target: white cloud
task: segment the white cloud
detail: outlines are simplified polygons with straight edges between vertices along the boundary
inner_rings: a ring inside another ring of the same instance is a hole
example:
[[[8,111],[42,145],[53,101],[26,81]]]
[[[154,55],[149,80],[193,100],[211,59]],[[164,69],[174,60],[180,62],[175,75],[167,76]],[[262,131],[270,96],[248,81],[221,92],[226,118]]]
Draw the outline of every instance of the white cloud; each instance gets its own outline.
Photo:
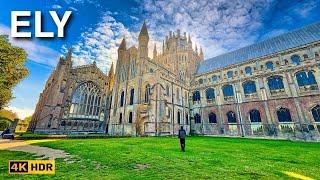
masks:
[[[55,4],[53,6],[52,4],[52,9],[61,9],[62,7],[62,6]]]
[[[23,48],[28,54],[28,59],[30,59],[34,61],[42,64],[46,64],[51,66],[55,66],[57,62],[59,56],[59,52],[45,46],[41,45],[34,39],[21,39],[11,38],[10,36],[10,28],[4,25],[0,24],[0,34],[2,34],[9,35],[10,42],[14,45]]]
[[[257,38],[256,31],[262,26],[261,22],[263,13],[267,11],[272,0],[255,0],[241,1],[219,0],[214,1],[210,0],[196,0],[186,1],[182,0],[162,1],[150,1],[146,0],[141,3],[142,5],[141,9],[146,13],[145,17],[148,23],[151,36],[159,41],[163,40],[169,30],[175,30],[179,28],[183,32],[191,33],[194,42],[203,47],[206,58],[215,56],[227,51],[253,43]]]
[[[10,107],[5,107],[5,109],[9,110],[17,114],[17,115],[19,119],[23,119],[29,116],[31,116],[34,112],[34,110],[33,109],[23,108],[12,107],[8,106]]]
[[[78,65],[89,64],[96,60],[98,66],[105,72],[108,70],[111,65],[111,62],[117,60],[117,50],[122,39],[124,37],[126,38],[127,46],[128,47],[133,44],[136,40],[136,33],[130,32],[122,23],[117,21],[112,17],[110,12],[106,12],[102,18],[101,22],[97,24],[95,28],[91,29],[81,34],[82,39],[77,44],[73,46],[74,58],[74,65]]]

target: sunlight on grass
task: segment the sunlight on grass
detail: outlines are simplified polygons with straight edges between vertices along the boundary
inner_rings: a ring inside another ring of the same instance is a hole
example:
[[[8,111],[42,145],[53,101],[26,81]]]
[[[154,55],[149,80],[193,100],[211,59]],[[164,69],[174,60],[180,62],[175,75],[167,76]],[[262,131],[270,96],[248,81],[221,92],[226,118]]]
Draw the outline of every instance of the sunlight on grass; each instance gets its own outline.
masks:
[[[56,139],[44,139],[42,140],[28,140],[24,142],[27,144],[32,144],[39,143],[48,142],[59,141]]]
[[[303,180],[314,180],[314,179],[300,174],[293,172],[284,171],[283,173],[291,177]]]

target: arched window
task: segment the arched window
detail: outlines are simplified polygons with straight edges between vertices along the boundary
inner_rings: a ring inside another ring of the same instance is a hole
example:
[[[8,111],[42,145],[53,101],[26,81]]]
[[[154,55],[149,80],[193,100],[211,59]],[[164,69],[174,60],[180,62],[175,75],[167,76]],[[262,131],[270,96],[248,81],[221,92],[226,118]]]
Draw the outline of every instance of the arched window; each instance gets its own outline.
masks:
[[[169,96],[170,94],[170,90],[169,85],[166,85],[166,95]]]
[[[208,88],[206,91],[206,97],[207,101],[213,101],[215,98],[215,93],[213,88]]]
[[[179,110],[177,113],[177,121],[179,125],[181,122],[181,114]]]
[[[233,71],[228,71],[227,73],[227,77],[230,78],[234,77],[233,76]]]
[[[234,112],[230,111],[227,113],[228,124],[229,123],[237,123],[236,116]]]
[[[283,81],[281,76],[271,76],[273,77],[269,77],[267,81],[268,81],[268,85],[270,90],[275,90],[284,89],[284,86]]]
[[[315,54],[315,58],[319,58],[319,53],[316,52]]]
[[[122,113],[120,113],[119,116],[119,124],[123,123],[122,122]]]
[[[279,123],[280,122],[292,122],[291,114],[290,113],[289,109],[281,107],[277,110],[277,115]]]
[[[148,83],[145,88],[145,103],[149,103],[150,101],[150,93],[151,91],[150,86]]]
[[[255,109],[251,110],[249,113],[251,123],[252,122],[261,122],[261,118],[259,110]]]
[[[252,68],[248,66],[249,67],[245,67],[245,73],[248,75],[252,75]]]
[[[274,69],[273,62],[272,61],[268,61],[266,64],[267,69],[269,70],[273,70]]]
[[[203,79],[199,79],[199,84],[203,84]]]
[[[212,76],[212,81],[215,82],[218,80],[218,77],[215,75]]]
[[[189,123],[189,119],[188,114],[186,114],[186,120],[185,118],[186,121],[187,126]]]
[[[222,87],[222,89],[224,97],[230,97],[234,96],[233,87],[232,85],[226,85]]]
[[[65,126],[66,124],[65,120],[64,122],[63,120],[61,123],[61,126]]]
[[[320,105],[315,105],[317,106],[313,107],[311,111],[315,122],[320,122]]]
[[[130,100],[129,104],[132,105],[133,105],[134,101],[134,89],[131,89],[130,92]]]
[[[299,86],[315,85],[317,84],[316,79],[315,81],[315,77],[312,71],[307,72],[305,71],[301,71],[297,73],[296,74],[296,79]]]
[[[130,111],[129,114],[128,123],[132,123],[133,115],[132,111],[131,113]]]
[[[102,102],[101,96],[101,92],[99,88],[92,82],[87,82],[80,84],[73,93],[71,103],[70,110],[69,112],[71,117],[75,118],[80,117],[78,118],[83,118],[83,116],[91,116],[90,118],[100,119],[99,118],[100,113],[101,107],[101,100]]]
[[[194,91],[193,94],[193,101],[195,102],[200,101],[200,92],[198,91]]]
[[[201,117],[197,112],[194,117],[195,121],[195,123],[201,123]]]
[[[176,94],[176,99],[179,100],[180,100],[180,91],[178,87],[176,90],[177,91]]]
[[[212,112],[209,114],[209,123],[217,123],[217,121],[216,114]]]
[[[301,60],[300,58],[301,57],[297,55],[293,55],[292,57],[291,55],[291,60],[293,64],[298,65],[299,65]]]
[[[124,103],[124,91],[121,92],[120,103],[120,107],[123,107]]]
[[[251,94],[256,93],[256,86],[254,81],[247,81],[243,83],[244,94]]]
[[[306,54],[304,54],[303,57],[304,60],[308,59],[308,55]]]

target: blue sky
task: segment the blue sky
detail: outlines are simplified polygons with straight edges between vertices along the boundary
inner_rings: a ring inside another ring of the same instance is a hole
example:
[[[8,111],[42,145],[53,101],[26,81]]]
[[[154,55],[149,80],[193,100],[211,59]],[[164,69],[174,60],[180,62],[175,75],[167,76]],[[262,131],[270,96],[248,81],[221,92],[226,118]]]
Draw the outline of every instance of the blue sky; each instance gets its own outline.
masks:
[[[195,44],[202,47],[206,58],[212,57],[280,34],[313,23],[320,21],[320,0],[283,0],[279,1],[271,0],[192,0],[188,1],[182,0],[162,1],[140,0],[110,0],[106,1],[92,0],[30,0],[26,1],[16,0],[2,1],[0,3],[0,34],[10,34],[11,22],[11,11],[16,10],[41,10],[43,17],[43,30],[57,32],[49,13],[50,10],[56,10],[60,16],[67,10],[72,11],[72,17],[67,25],[64,38],[40,39],[35,37],[28,40],[11,39],[13,44],[24,48],[28,53],[28,59],[26,65],[30,72],[29,76],[20,83],[14,90],[14,98],[9,105],[9,108],[16,112],[22,117],[32,113],[37,102],[40,93],[43,89],[45,82],[56,65],[59,56],[64,54],[69,47],[74,47],[74,66],[90,63],[95,60],[104,73],[117,58],[117,48],[121,40],[125,36],[129,45],[134,45],[137,40],[137,35],[144,20],[147,24],[151,38],[149,46],[151,50],[155,43],[161,48],[161,42],[170,30],[174,31],[179,28],[183,32],[190,33]],[[33,31],[33,26],[23,29]],[[30,18],[32,24],[34,24],[33,18]]]

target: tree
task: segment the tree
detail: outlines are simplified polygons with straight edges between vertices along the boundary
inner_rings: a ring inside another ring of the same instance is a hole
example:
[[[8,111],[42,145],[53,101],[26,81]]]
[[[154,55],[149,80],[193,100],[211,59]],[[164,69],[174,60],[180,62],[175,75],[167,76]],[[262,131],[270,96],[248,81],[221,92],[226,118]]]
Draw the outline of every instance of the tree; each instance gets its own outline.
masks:
[[[27,53],[21,48],[12,46],[9,42],[7,37],[5,36],[0,35],[0,109],[7,105],[12,98],[12,89],[24,78],[28,75],[28,70],[25,66],[25,62],[27,57]]]

